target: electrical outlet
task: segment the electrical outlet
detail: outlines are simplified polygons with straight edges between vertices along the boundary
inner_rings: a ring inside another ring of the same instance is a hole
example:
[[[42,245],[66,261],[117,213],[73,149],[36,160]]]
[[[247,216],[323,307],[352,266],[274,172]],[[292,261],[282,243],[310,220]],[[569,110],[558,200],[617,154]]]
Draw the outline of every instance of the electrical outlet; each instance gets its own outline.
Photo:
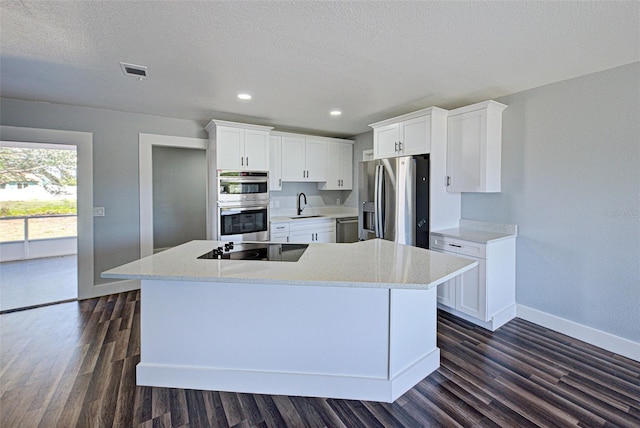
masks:
[[[96,217],[101,217],[105,216],[105,208],[103,207],[94,207],[93,210],[93,216]]]
[[[340,205],[341,204],[341,200],[342,199],[338,198],[336,200],[336,205]]]

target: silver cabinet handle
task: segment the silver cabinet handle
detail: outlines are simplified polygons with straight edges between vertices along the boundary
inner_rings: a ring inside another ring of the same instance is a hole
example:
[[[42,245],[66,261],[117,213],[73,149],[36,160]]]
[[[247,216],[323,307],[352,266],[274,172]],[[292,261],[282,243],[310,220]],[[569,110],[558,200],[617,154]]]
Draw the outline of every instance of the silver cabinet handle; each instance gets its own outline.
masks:
[[[403,150],[402,146],[402,142],[398,142],[399,150],[397,151],[401,151]]]
[[[394,151],[397,152],[398,152],[398,143],[396,142],[394,142]]]
[[[244,157],[241,157],[241,166],[244,166]]]
[[[246,160],[246,166],[249,166],[249,159],[247,155]]]
[[[282,179],[279,179],[278,182],[278,186],[281,186],[282,184]]]

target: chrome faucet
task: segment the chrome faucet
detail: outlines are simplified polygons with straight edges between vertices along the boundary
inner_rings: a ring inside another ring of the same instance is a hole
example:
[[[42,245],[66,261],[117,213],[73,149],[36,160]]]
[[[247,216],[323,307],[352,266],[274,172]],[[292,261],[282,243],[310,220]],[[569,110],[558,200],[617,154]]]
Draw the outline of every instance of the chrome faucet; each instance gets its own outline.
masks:
[[[301,202],[300,198],[301,196],[304,197],[304,201],[305,207],[307,203],[307,199],[305,194],[301,192],[297,196],[297,214],[298,216],[301,215],[302,211],[303,211],[304,207],[301,208]]]

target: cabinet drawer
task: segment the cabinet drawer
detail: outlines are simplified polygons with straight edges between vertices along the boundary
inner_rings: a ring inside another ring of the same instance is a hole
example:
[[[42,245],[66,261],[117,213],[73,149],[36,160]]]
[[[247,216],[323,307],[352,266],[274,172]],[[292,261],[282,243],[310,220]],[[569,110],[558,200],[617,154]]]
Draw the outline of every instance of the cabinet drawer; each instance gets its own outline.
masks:
[[[459,254],[464,255],[481,258],[486,258],[486,245],[478,243],[440,236],[430,235],[430,249],[437,250],[442,250]]]
[[[273,223],[271,226],[271,233],[273,234],[282,233],[289,234],[290,228],[289,223]]]

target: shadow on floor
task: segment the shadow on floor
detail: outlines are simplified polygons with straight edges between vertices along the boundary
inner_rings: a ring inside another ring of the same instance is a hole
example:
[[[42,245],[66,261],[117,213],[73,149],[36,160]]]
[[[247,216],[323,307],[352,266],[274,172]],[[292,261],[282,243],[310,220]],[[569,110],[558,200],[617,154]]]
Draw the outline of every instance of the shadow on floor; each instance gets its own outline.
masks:
[[[19,308],[37,306],[55,302],[77,299],[77,255],[66,256],[0,263],[0,311],[7,311]]]

